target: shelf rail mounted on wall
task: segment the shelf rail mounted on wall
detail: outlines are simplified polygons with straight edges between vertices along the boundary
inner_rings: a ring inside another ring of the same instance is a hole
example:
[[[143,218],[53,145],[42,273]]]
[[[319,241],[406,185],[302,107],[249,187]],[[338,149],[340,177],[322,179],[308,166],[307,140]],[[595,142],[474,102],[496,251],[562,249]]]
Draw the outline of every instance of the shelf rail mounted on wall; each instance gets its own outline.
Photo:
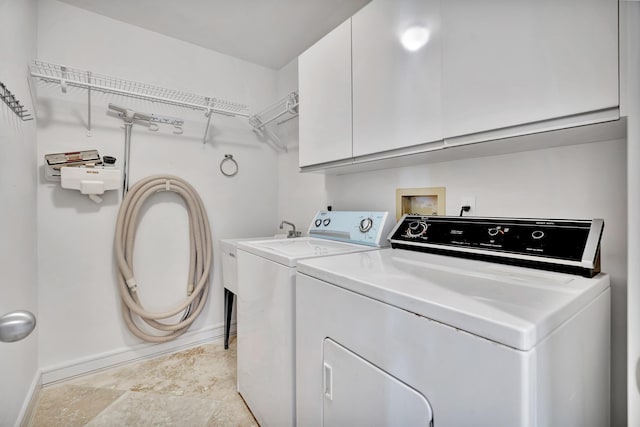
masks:
[[[15,96],[6,86],[3,82],[0,81],[0,97],[5,104],[23,121],[29,121],[34,119],[31,115]]]
[[[288,114],[288,116],[276,124],[281,124],[298,116],[298,108],[299,102],[297,89],[275,103],[267,107],[262,111],[251,116],[249,119],[250,124],[257,129],[262,129],[269,124],[282,117]]]
[[[30,75],[45,82],[59,84],[63,93],[66,93],[69,86],[87,89],[88,115],[88,131],[91,132],[91,94],[94,90],[103,93],[120,95],[169,105],[204,111],[207,118],[207,123],[202,142],[206,142],[212,113],[233,116],[249,117],[247,105],[223,100],[217,98],[164,88],[144,83],[119,78],[38,60],[34,60],[30,67]]]
[[[299,98],[297,90],[288,94],[288,95],[267,107],[260,112],[249,117],[249,121],[254,131],[263,137],[268,138],[273,140],[280,149],[287,150],[281,143],[277,135],[267,129],[267,125],[271,124],[277,120],[276,124],[282,124],[298,116]]]

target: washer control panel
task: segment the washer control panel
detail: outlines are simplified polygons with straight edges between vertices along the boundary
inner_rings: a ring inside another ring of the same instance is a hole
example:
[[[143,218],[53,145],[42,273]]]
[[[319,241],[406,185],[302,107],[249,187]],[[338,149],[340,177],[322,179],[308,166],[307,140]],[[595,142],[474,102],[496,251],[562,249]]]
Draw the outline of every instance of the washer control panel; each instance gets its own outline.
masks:
[[[389,246],[386,237],[395,224],[388,212],[348,211],[319,211],[312,221],[308,231],[309,236],[378,247]]]
[[[408,215],[403,217],[389,236],[392,247],[486,260],[505,263],[523,265],[559,271],[576,272],[585,275],[592,275],[599,272],[600,240],[604,224],[601,219],[585,220],[530,219],[508,218],[448,217]],[[557,266],[569,266],[564,271]]]

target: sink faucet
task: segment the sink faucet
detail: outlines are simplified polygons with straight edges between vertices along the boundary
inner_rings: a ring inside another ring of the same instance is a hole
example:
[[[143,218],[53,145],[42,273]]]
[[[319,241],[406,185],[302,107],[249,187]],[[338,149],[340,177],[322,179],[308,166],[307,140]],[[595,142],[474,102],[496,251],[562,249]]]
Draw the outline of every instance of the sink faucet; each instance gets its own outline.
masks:
[[[292,223],[285,220],[283,220],[280,224],[280,229],[283,229],[284,225],[285,224],[286,224],[292,227],[292,228],[293,229],[288,231],[287,238],[293,238],[302,236],[300,231],[296,231],[295,225]]]

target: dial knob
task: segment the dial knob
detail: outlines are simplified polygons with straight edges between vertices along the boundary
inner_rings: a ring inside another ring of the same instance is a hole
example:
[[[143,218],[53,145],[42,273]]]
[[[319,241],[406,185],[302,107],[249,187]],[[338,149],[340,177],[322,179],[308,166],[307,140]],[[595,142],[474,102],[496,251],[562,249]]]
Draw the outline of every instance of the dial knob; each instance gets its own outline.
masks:
[[[330,218],[325,218],[323,222],[324,226],[328,226],[330,224],[331,220]]]
[[[499,230],[498,228],[489,228],[488,231],[489,236],[496,236],[498,234]]]
[[[370,218],[366,218],[361,220],[359,225],[359,229],[362,233],[366,233],[367,232],[372,228],[373,224],[373,220]]]
[[[320,219],[316,219],[315,222],[315,226],[318,227],[322,224],[322,220]]]
[[[408,228],[406,232],[407,237],[413,238],[422,236],[426,231],[428,227],[428,225],[423,221],[414,221],[410,223]]]

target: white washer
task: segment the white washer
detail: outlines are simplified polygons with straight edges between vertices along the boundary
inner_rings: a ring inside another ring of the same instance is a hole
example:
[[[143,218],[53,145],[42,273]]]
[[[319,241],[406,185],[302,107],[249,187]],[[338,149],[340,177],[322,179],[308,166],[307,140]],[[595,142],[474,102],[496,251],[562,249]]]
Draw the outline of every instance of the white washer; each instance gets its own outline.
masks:
[[[599,245],[602,221],[566,222],[545,220],[544,226],[529,220],[451,219],[422,217],[423,225],[404,217],[394,231],[403,247],[441,252],[448,255],[393,249],[301,261],[298,265],[296,292],[296,383],[297,425],[304,426],[370,425],[375,426],[530,426],[609,426],[610,314],[609,276],[599,272]],[[498,262],[523,263],[547,269],[568,269],[589,277],[449,256],[464,254]],[[549,239],[540,243],[540,229]],[[563,258],[554,257],[557,251],[566,252]],[[459,226],[467,220],[471,226]]]
[[[272,426],[283,427],[295,425],[295,279],[296,267],[298,260],[378,249],[394,224],[386,212],[332,212],[322,211],[317,214],[310,226],[309,237],[239,243],[237,252],[238,268],[238,293],[237,316],[238,342],[237,348],[238,370],[238,390],[262,427]]]

